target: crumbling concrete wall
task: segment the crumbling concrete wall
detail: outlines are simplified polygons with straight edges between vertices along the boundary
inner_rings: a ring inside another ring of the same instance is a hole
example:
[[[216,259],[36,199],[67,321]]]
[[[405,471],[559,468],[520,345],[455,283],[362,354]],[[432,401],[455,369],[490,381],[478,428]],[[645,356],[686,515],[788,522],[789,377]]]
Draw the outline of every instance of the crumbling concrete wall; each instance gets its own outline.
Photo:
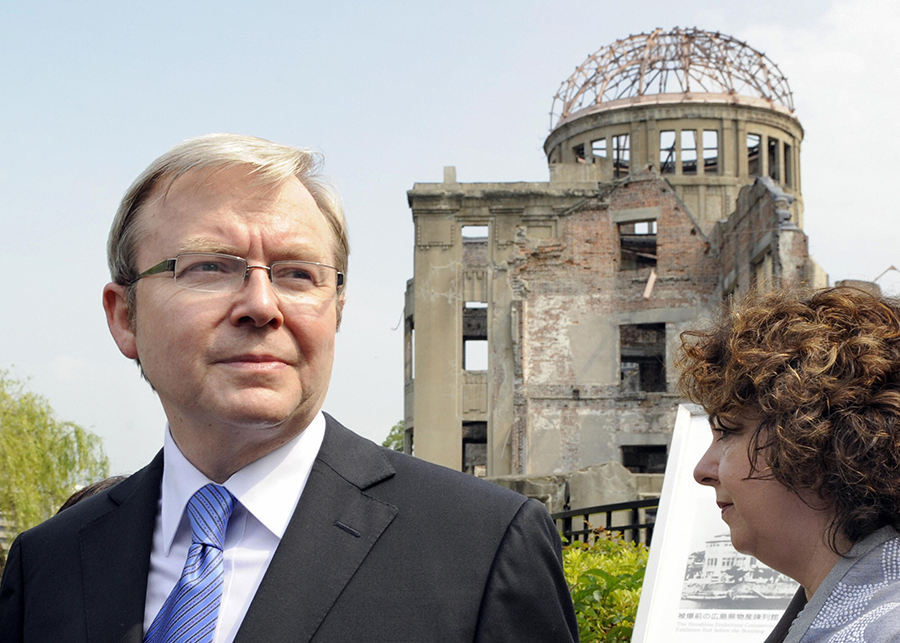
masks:
[[[647,485],[644,481],[617,462],[606,462],[601,464],[546,476],[524,475],[501,476],[489,478],[494,483],[543,502],[551,513],[563,511],[567,505],[572,508],[582,508],[631,501],[641,499],[638,485]]]
[[[454,172],[448,171],[442,184],[417,184],[408,194],[416,229],[415,278],[408,283],[406,317],[406,424],[415,455],[459,470],[463,466],[467,423],[486,423],[486,465],[479,468],[492,475],[517,471],[512,464],[513,404],[517,368],[514,356],[518,334],[512,331],[518,324],[508,272],[511,258],[516,254],[516,237],[521,234],[531,239],[552,239],[558,236],[558,224],[564,214],[597,194],[596,182],[464,184],[457,183]],[[473,370],[465,362],[466,305],[472,302],[486,304],[487,370]],[[465,238],[465,228],[476,225],[487,232],[481,241]]]
[[[766,176],[741,189],[734,213],[725,221],[717,225],[712,238],[720,257],[722,276],[722,290],[725,295],[740,296],[758,288],[771,288],[805,284],[815,287],[824,286],[821,270],[809,257],[807,236],[798,226],[790,208],[793,198]]]
[[[516,423],[513,438],[513,470],[524,473],[572,470],[603,461],[622,461],[622,448],[668,444],[678,398],[672,361],[680,332],[717,303],[718,265],[701,229],[667,183],[651,172],[616,183],[602,185],[597,197],[560,219],[558,235],[550,239],[517,238],[517,253],[510,265],[509,276],[519,322],[516,361],[519,367],[514,404]],[[620,328],[629,324],[659,327],[665,332],[664,390],[646,391],[622,390]],[[621,225],[636,221],[656,222],[656,265],[622,270]]]

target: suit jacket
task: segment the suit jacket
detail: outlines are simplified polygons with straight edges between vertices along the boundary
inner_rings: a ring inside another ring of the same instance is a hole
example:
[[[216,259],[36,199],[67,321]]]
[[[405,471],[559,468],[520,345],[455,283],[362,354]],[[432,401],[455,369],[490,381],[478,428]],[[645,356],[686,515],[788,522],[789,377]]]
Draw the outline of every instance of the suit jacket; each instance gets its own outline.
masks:
[[[558,643],[578,640],[577,625],[560,562],[560,540],[543,505],[481,480],[376,446],[327,417],[326,434],[305,490],[238,633],[236,643],[325,642],[513,642]],[[12,545],[0,588],[0,643],[140,643],[151,545],[163,466],[161,452],[148,466],[111,489],[86,500],[19,536]]]

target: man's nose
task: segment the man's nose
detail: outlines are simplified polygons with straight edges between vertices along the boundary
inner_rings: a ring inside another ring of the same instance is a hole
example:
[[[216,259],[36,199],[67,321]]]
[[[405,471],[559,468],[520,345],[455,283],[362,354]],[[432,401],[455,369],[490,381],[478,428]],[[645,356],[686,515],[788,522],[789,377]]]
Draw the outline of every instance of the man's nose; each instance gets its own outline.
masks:
[[[280,302],[269,277],[269,272],[266,266],[249,266],[247,278],[238,292],[236,304],[232,310],[232,323],[239,324],[249,322],[258,327],[262,327],[272,324],[278,327],[283,323],[283,314],[280,307]]]

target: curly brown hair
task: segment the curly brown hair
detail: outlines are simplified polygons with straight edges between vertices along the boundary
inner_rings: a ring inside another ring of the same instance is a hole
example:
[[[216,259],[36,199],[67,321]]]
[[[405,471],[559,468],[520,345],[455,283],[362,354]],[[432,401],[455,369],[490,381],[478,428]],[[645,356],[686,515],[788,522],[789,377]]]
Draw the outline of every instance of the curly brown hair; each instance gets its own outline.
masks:
[[[816,291],[786,291],[754,294],[724,312],[711,329],[682,332],[682,348],[677,362],[682,370],[679,383],[685,397],[703,406],[712,420],[754,413],[762,421],[750,440],[749,453],[753,478],[774,479],[797,493],[813,492],[823,499],[834,516],[828,539],[835,550],[840,535],[854,542],[888,524],[900,530],[900,301],[850,288],[834,288]],[[761,456],[767,468],[756,467]]]

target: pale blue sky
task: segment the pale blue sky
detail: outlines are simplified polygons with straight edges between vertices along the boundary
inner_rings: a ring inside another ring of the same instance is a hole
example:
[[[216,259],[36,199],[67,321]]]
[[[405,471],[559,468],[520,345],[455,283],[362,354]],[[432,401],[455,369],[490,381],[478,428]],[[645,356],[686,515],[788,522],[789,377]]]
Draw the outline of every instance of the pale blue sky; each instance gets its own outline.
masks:
[[[619,38],[661,27],[696,27],[728,33],[767,53],[788,77],[806,136],[802,149],[803,192],[812,253],[833,278],[872,278],[900,260],[900,228],[895,222],[893,189],[900,139],[897,122],[900,10],[894,0],[639,2],[347,2],[313,3],[159,2],[143,6],[119,2],[0,2],[0,247],[8,275],[0,289],[0,364],[48,398],[60,417],[93,429],[103,437],[116,473],[139,468],[161,446],[164,417],[151,391],[109,338],[99,300],[107,276],[104,247],[109,224],[122,192],[150,161],[180,139],[214,131],[233,131],[323,150],[328,170],[343,194],[351,231],[350,292],[327,410],[362,434],[379,441],[403,413],[401,320],[405,282],[412,276],[413,229],[405,195],[415,182],[441,181],[443,165],[456,165],[459,181],[545,181],[548,175],[541,145],[548,132],[550,103],[560,84],[588,55]]]

